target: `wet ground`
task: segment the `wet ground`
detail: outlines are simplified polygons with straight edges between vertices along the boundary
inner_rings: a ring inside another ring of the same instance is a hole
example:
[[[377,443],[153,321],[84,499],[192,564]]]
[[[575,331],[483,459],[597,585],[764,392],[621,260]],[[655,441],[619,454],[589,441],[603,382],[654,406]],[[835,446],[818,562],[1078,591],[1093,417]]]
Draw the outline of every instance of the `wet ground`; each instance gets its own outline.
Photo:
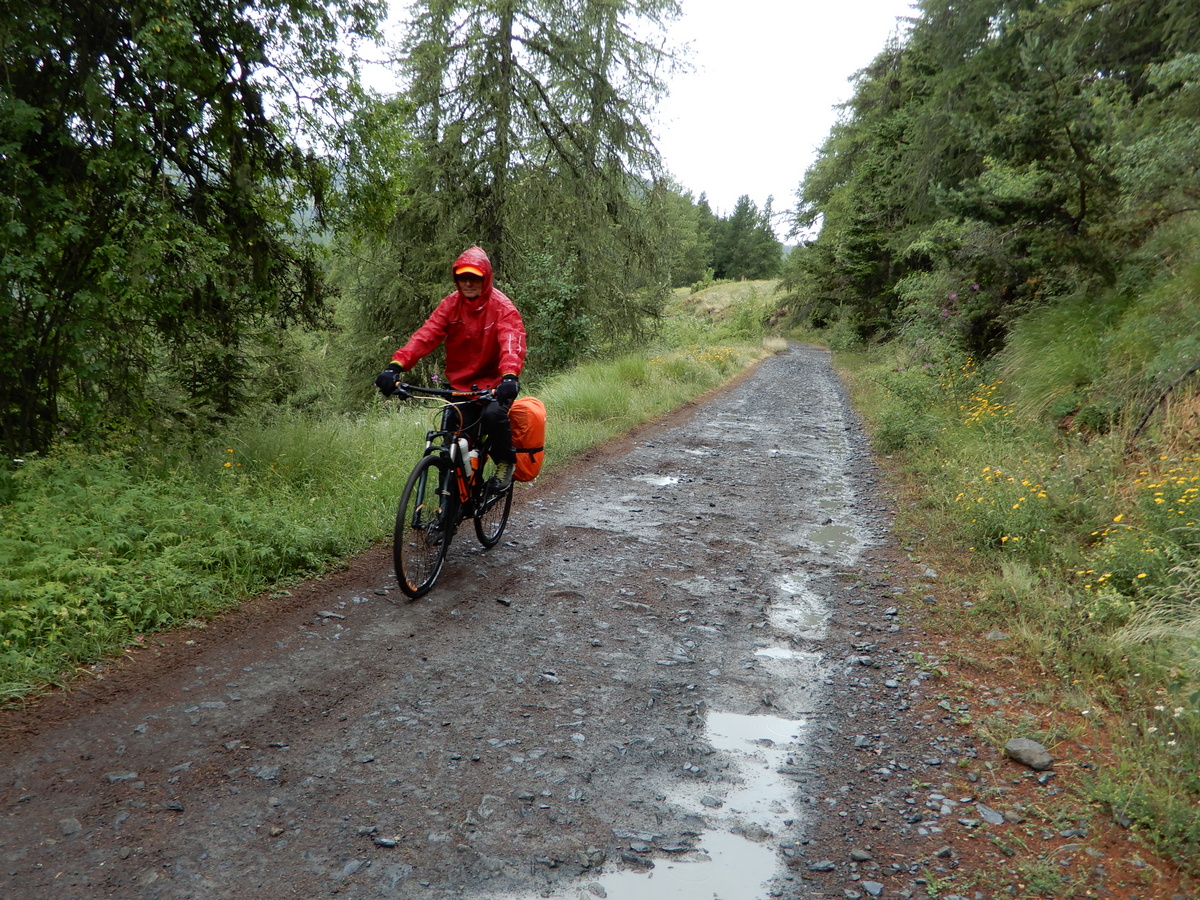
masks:
[[[488,900],[609,897],[630,900],[952,896],[944,887],[1014,813],[1002,789],[982,799],[981,786],[1028,785],[1027,774],[974,741],[931,686],[930,657],[916,652],[923,635],[898,597],[937,598],[937,574],[893,547],[879,480],[823,350],[795,345],[715,397],[518,494],[505,540],[485,554],[468,527],[455,539],[442,580],[430,596],[411,604],[397,591],[386,546],[367,553],[338,574],[259,601],[207,628],[151,640],[125,664],[102,668],[91,682],[3,718],[0,894],[15,898],[189,898],[331,896]],[[965,895],[990,898],[999,883]]]

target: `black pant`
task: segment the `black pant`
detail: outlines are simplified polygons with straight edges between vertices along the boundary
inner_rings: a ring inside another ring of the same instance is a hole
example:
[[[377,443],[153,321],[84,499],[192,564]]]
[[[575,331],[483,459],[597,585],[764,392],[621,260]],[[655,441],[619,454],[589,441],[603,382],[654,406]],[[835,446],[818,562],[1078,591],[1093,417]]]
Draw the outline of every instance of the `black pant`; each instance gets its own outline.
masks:
[[[458,417],[461,413],[463,427],[471,433],[474,438],[481,441],[489,457],[499,463],[516,463],[516,454],[513,447],[511,426],[507,408],[495,400],[487,401],[471,401],[454,404],[444,412],[443,430],[454,430],[458,425]]]

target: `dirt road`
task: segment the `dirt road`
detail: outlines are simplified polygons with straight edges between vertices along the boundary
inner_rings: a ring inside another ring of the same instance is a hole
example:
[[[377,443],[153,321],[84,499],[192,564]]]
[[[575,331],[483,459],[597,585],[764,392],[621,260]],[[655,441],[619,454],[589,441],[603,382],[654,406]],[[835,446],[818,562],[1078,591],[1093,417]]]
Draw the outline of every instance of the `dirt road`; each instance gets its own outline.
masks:
[[[396,590],[387,547],[368,553],[341,573],[257,602],[213,625],[158,639],[80,688],[4,717],[0,894],[12,898],[190,898],[330,896],[497,900],[551,897],[754,900],[767,897],[923,896],[931,872],[952,873],[966,839],[987,817],[943,775],[955,761],[980,759],[979,751],[932,705],[896,595],[934,591],[935,574],[894,554],[870,461],[823,351],[795,345],[710,402],[658,425],[549,481],[520,491],[504,542],[485,554],[468,527],[455,539],[442,581],[430,596],[411,604]]]

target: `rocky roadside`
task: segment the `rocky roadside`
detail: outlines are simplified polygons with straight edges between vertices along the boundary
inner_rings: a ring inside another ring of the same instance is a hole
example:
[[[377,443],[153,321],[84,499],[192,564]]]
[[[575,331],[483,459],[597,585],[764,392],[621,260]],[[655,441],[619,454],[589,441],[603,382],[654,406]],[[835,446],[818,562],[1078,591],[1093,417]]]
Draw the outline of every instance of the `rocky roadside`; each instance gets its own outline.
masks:
[[[1029,738],[1000,739],[1004,736],[1051,730],[1061,713],[1030,700],[1037,686],[1025,663],[1005,653],[1006,634],[992,629],[972,635],[968,624],[950,634],[929,623],[934,606],[957,608],[969,624],[970,596],[945,589],[934,569],[917,561],[893,539],[869,552],[860,567],[842,574],[848,589],[836,603],[826,652],[839,662],[827,680],[829,720],[826,724],[830,766],[804,788],[803,801],[815,811],[801,840],[783,851],[804,888],[797,896],[846,900],[876,897],[982,900],[1046,897],[1113,898],[1117,900],[1195,900],[1196,890],[1175,866],[1139,843],[1125,821],[1080,799],[1081,784],[1104,762],[1102,751],[1064,739],[1047,748]]]

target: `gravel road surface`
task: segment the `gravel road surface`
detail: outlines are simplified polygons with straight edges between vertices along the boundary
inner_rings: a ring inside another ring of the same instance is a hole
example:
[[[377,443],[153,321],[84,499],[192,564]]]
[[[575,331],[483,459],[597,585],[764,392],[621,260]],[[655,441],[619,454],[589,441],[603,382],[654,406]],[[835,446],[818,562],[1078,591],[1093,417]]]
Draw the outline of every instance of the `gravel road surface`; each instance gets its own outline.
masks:
[[[338,573],[259,600],[207,627],[149,639],[126,662],[99,667],[88,682],[2,717],[0,894],[9,898],[193,898],[325,896],[490,900],[611,897],[620,900],[925,897],[930,877],[952,874],[978,829],[1003,826],[1004,815],[964,792],[961,766],[986,755],[926,691],[930,674],[915,663],[918,635],[895,598],[936,592],[936,575],[890,547],[889,516],[865,444],[823,350],[795,344],[720,393],[519,493],[503,543],[484,553],[468,525],[454,541],[442,580],[428,597],[411,603],[396,589],[388,547],[375,548]]]

